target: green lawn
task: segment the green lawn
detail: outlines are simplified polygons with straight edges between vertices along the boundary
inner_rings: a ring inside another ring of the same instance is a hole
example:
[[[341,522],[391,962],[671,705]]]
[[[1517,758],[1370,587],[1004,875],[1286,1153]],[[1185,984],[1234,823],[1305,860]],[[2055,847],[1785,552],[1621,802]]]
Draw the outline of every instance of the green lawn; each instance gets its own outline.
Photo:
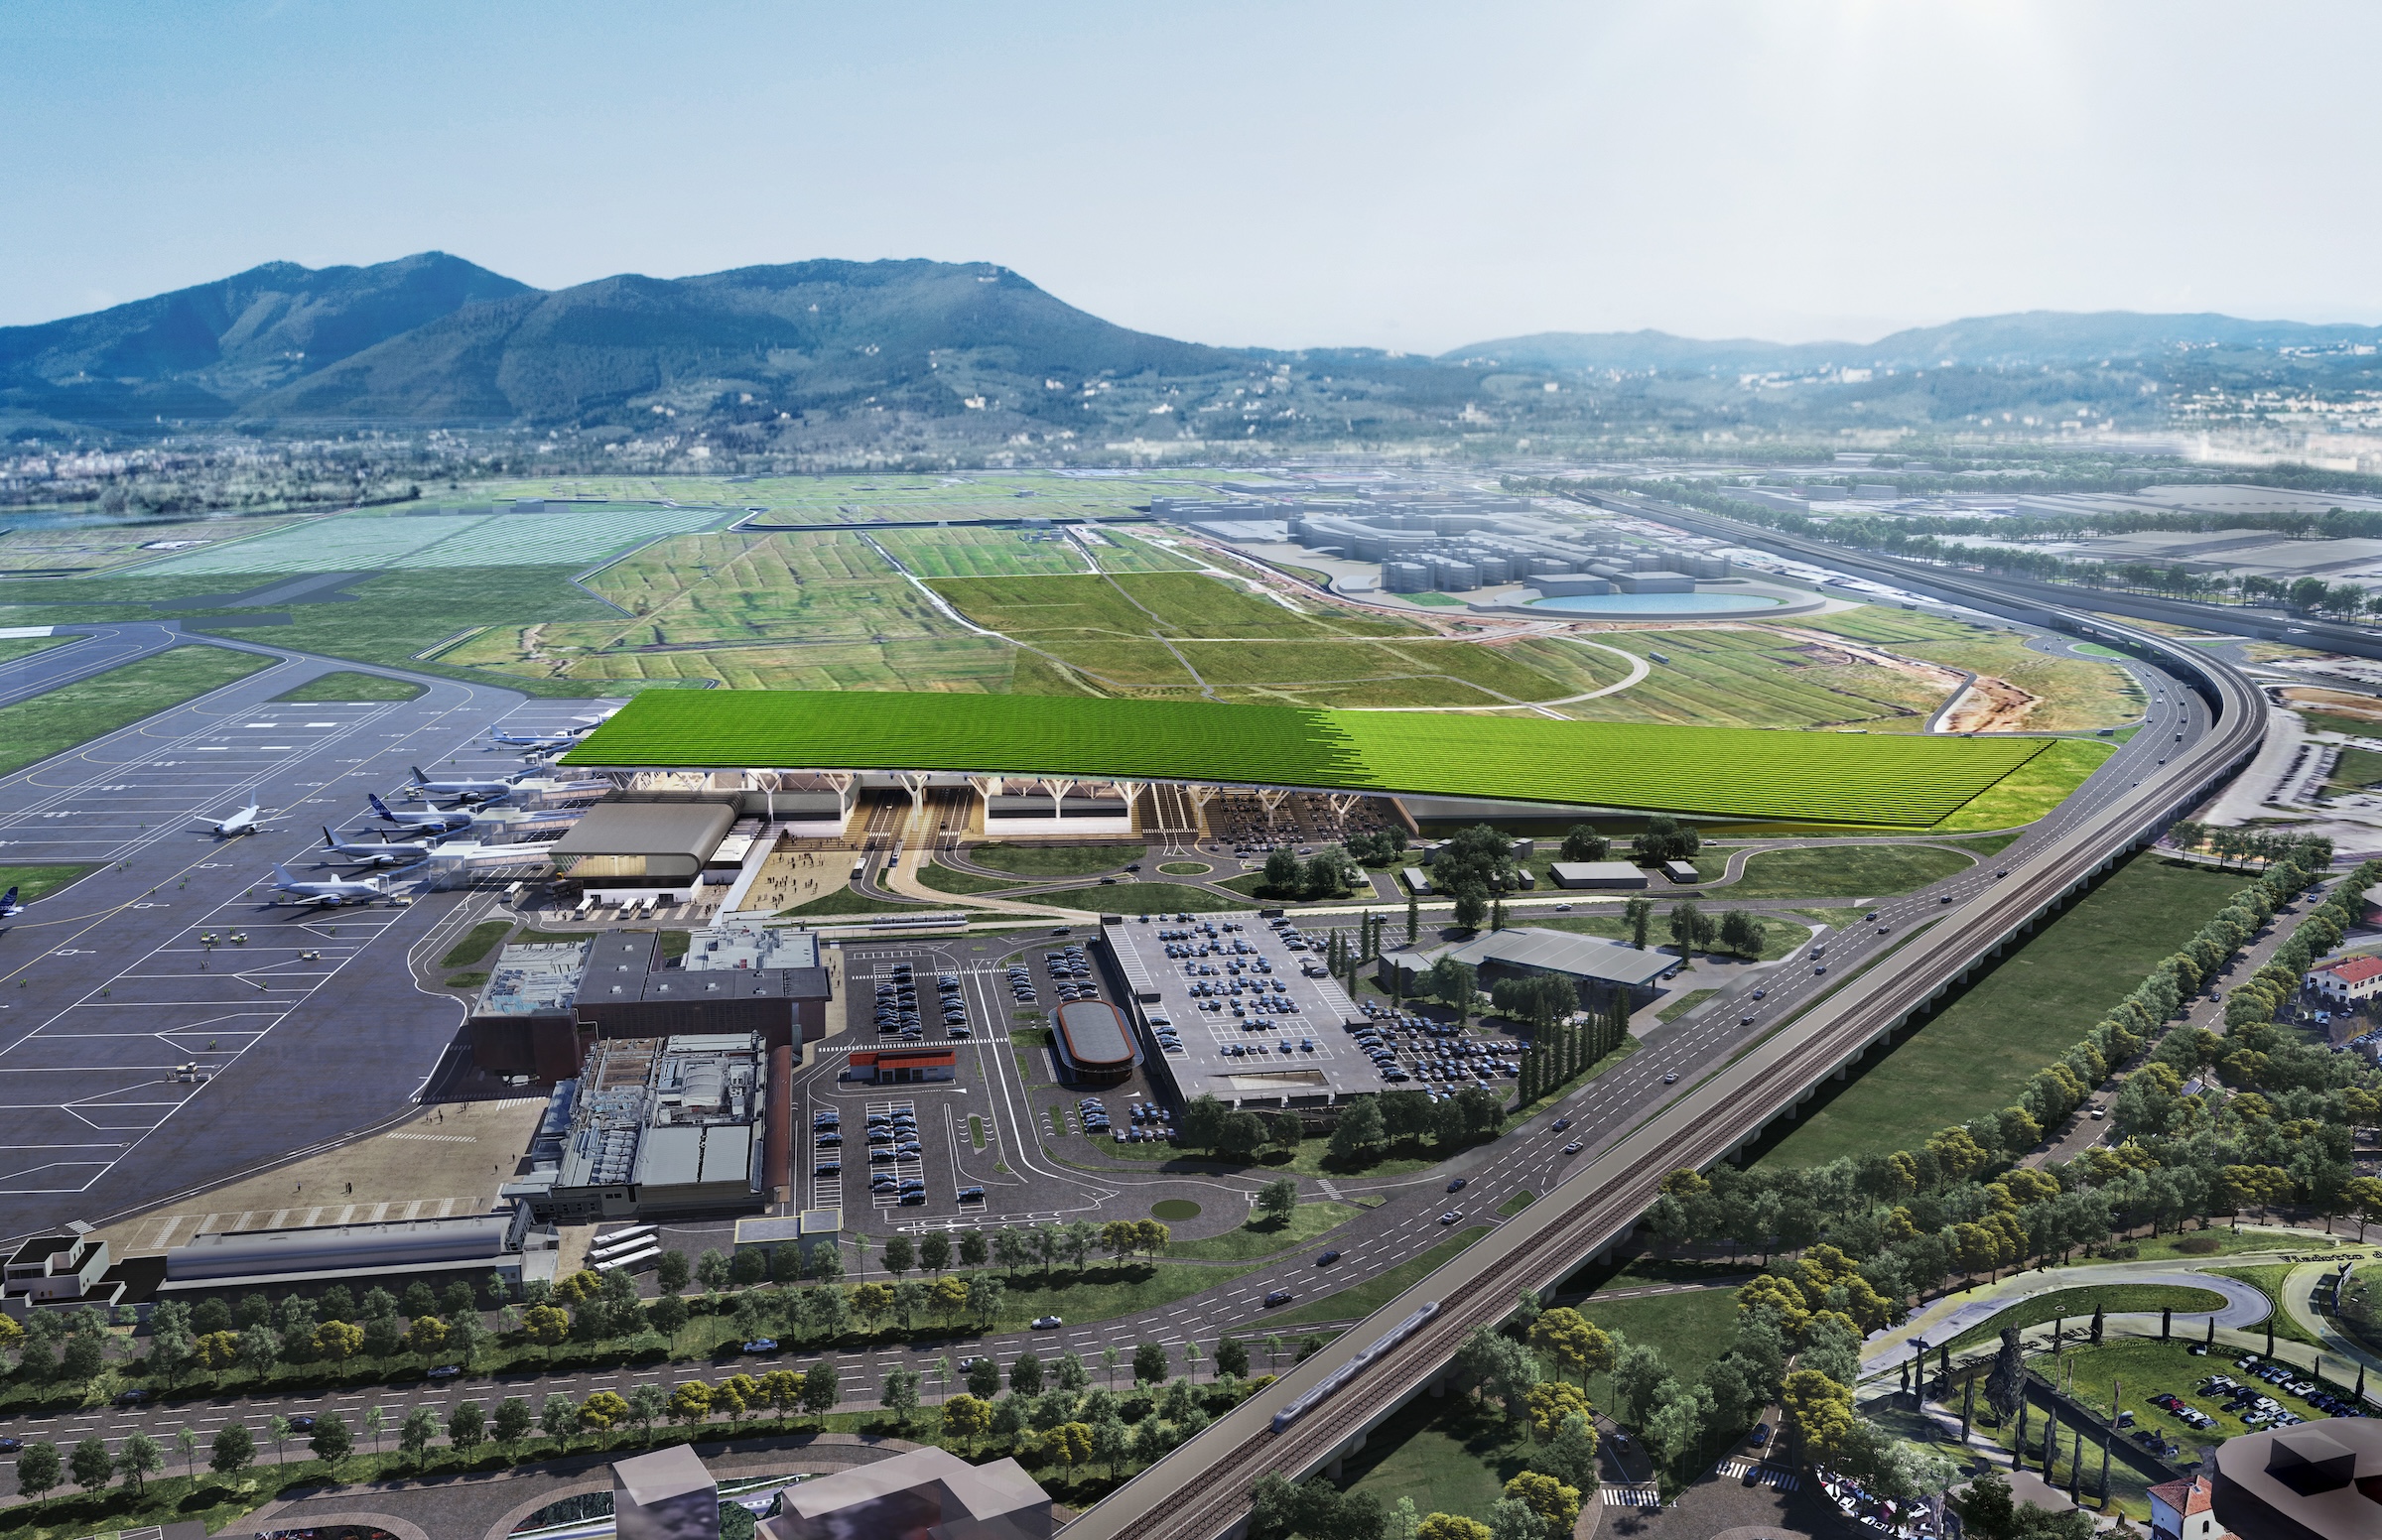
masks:
[[[2094,739],[2059,739],[1933,827],[1937,833],[2012,830],[2045,817],[2077,788],[2115,751],[2110,742]]]
[[[0,663],[10,663],[79,638],[71,636],[0,638]]]
[[[1400,1498],[1410,1497],[1419,1513],[1458,1513],[1486,1523],[1508,1480],[1529,1466],[1534,1447],[1526,1426],[1510,1427],[1499,1412],[1482,1407],[1472,1396],[1452,1394],[1442,1397],[1419,1396],[1369,1435],[1366,1449],[1345,1461],[1350,1489],[1376,1497],[1386,1508],[1394,1508]]]
[[[410,681],[350,671],[339,671],[320,676],[274,698],[276,702],[293,703],[400,702],[413,700],[424,693],[426,687]]]
[[[1019,1330],[1043,1315],[1055,1314],[1076,1322],[1105,1321],[1153,1309],[1224,1284],[1252,1269],[1248,1266],[1222,1266],[1203,1263],[1137,1260],[1123,1267],[1096,1264],[1078,1275],[1063,1267],[1055,1268],[1047,1285],[1038,1270],[1026,1269],[1008,1274],[1000,1330]]]
[[[1197,876],[1205,875],[1215,869],[1210,863],[1199,861],[1173,861],[1160,864],[1156,869],[1163,874]]]
[[[1257,906],[1254,899],[1231,898],[1203,889],[1162,882],[1121,882],[1111,885],[1096,885],[1034,893],[1034,902],[1092,911],[1138,913],[1175,912],[1206,913],[1250,910]]]
[[[478,962],[488,956],[512,930],[512,922],[508,920],[493,920],[478,923],[442,958],[440,965],[444,967],[460,967]]]
[[[1841,1085],[1825,1082],[1819,1097],[1763,1160],[1779,1166],[1816,1166],[1841,1155],[1915,1147],[1936,1129],[2006,1105],[2029,1077],[2062,1053],[2138,983],[2147,969],[2191,936],[2242,885],[2243,877],[2143,855],[2134,858],[1965,989],[1908,1038]]]
[[[1667,1367],[1680,1378],[1691,1382],[1728,1348],[1734,1337],[1737,1314],[1734,1289],[1716,1287],[1630,1299],[1603,1299],[1596,1295],[1569,1304],[1598,1326],[1623,1333],[1631,1343],[1651,1346],[1660,1352]],[[1601,1408],[1611,1406],[1611,1391],[1606,1376],[1591,1376],[1591,1396]]]
[[[2138,1260],[2190,1259],[2252,1251],[2311,1251],[2327,1249],[2342,1242],[2296,1234],[2283,1234],[2272,1230],[2234,1229],[2220,1226],[2158,1235],[2135,1240]]]
[[[2079,1287],[2029,1297],[1955,1337],[1945,1346],[1955,1349],[1995,1340],[2004,1328],[2024,1329],[2065,1318],[2070,1324],[2089,1321],[2096,1307],[2110,1314],[2156,1312],[2167,1308],[2181,1314],[2222,1310],[2225,1298],[2211,1290],[2161,1284],[2122,1284]]]
[[[2278,1305],[2271,1318],[2275,1339],[2322,1346],[2318,1340],[2299,1327],[2280,1307],[2286,1279],[2297,1264],[2278,1263],[2235,1267],[2213,1268],[2207,1270],[2250,1283]],[[2248,1330],[2263,1334],[2268,1323],[2262,1322]]]
[[[930,862],[919,869],[918,878],[923,885],[938,891],[964,895],[1001,892],[1019,886],[1014,882],[981,876],[975,873],[945,866],[937,862]]]
[[[1833,896],[1876,897],[1916,891],[1975,864],[1965,853],[1934,845],[1838,845],[1765,851],[1749,856],[1743,876],[1735,883],[1713,890],[1713,901]]]
[[[1023,844],[994,841],[969,847],[965,853],[972,862],[1028,878],[1048,879],[1108,873],[1141,860],[1147,852],[1143,844],[1131,842],[1093,844]]]
[[[10,772],[62,752],[236,681],[273,664],[266,656],[201,645],[188,645],[114,668],[0,709],[0,773]]]
[[[1377,1276],[1265,1318],[1268,1324],[1279,1327],[1315,1322],[1353,1320],[1370,1316],[1491,1231],[1491,1226],[1479,1225],[1457,1230],[1449,1239]]]
[[[59,890],[101,868],[106,863],[45,863],[39,864],[0,865],[0,892],[12,887],[18,888],[20,901],[30,903]]]
[[[1628,929],[1617,913],[1584,915],[1548,913],[1517,906],[1509,909],[1509,924],[1584,934],[1611,940],[1627,940]],[[1810,927],[1767,913],[1757,916],[1765,928],[1765,941],[1758,960],[1775,961],[1796,952],[1811,936]],[[1657,947],[1667,943],[1667,908],[1656,913],[1650,928],[1649,945]],[[1735,892],[1734,888],[1718,890],[1709,902],[1699,902],[1699,908],[1725,913],[1725,895]],[[1860,911],[1844,911],[1857,920]]]
[[[1690,1011],[1719,992],[1715,987],[1692,990],[1663,1006],[1657,1013],[1659,1019],[1666,1023]]]
[[[1269,1219],[1255,1219],[1223,1235],[1170,1243],[1166,1253],[1169,1257],[1202,1260],[1239,1260],[1265,1256],[1307,1243],[1364,1212],[1355,1205],[1332,1202],[1301,1203],[1286,1222]]]
[[[2327,795],[2364,789],[2382,782],[2382,751],[2351,747],[2342,750],[2324,789]]]
[[[1995,854],[2024,836],[2024,831],[2015,831],[2001,834],[1981,835],[1949,840],[1943,842],[1989,856]]]

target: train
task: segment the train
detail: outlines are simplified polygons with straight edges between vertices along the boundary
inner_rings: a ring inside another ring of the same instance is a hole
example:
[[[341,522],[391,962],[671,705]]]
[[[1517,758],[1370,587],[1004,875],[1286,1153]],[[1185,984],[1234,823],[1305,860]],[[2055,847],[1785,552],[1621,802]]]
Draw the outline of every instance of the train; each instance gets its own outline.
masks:
[[[1276,1413],[1271,1422],[1271,1432],[1281,1434],[1429,1322],[1440,1310],[1439,1302],[1427,1302],[1315,1386]]]

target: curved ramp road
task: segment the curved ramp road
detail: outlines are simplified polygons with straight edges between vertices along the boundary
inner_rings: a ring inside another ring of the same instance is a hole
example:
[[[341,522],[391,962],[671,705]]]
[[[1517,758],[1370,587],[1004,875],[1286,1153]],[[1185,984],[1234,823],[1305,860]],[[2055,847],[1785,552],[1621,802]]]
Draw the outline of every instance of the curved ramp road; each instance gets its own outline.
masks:
[[[1826,992],[1786,1028],[1758,1042],[1541,1199],[1272,1386],[1164,1458],[1064,1529],[1070,1540],[1214,1540],[1245,1518],[1253,1481],[1268,1471],[1296,1478],[1322,1468],[1435,1379],[1472,1330],[1504,1320],[1521,1289],[1545,1290],[1584,1259],[1629,1233],[1671,1169],[1703,1166],[1747,1144],[1766,1124],[1807,1098],[1813,1084],[1855,1061],[2047,913],[2228,777],[2257,750],[2267,707],[2257,688],[2236,669],[2151,634],[2078,613],[2009,599],[1988,583],[1866,558],[1860,566],[1893,581],[2117,644],[2192,684],[2190,696],[2152,704],[2168,708],[2024,840],[1932,894],[1938,915],[1870,956],[1872,966],[1836,965]],[[1324,1404],[1278,1435],[1269,1428],[1274,1412],[1330,1375],[1369,1344],[1430,1300],[1441,1306],[1431,1320]],[[1852,566],[1832,550],[1805,559]]]
[[[2212,1271],[2199,1271],[2171,1261],[2108,1264],[2025,1272],[1957,1299],[1947,1298],[1867,1342],[1863,1350],[1862,1373],[1867,1376],[1891,1371],[1914,1355],[1914,1343],[1942,1344],[2029,1299],[2071,1290],[2112,1285],[2165,1285],[2205,1290],[2223,1296],[2227,1304],[2217,1312],[2176,1312],[2170,1324],[2177,1335],[2198,1338],[2213,1316],[2218,1329],[2243,1330],[2265,1320],[2274,1310],[2265,1293],[2249,1282]],[[2139,1330],[2146,1321],[2155,1332],[2161,1317],[2154,1312],[2110,1312],[2105,1320]],[[2256,1259],[2232,1255],[2211,1265],[2241,1266]],[[2070,1324],[2090,1318],[2070,1316]]]

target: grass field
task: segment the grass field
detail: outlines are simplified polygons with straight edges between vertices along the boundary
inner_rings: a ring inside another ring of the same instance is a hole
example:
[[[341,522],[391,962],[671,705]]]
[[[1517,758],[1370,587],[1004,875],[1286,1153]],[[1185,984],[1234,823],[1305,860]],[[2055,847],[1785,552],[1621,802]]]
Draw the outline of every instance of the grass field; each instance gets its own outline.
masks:
[[[537,567],[569,562],[579,568],[639,542],[720,522],[719,510],[584,508],[538,514],[428,514],[366,510],[307,521],[306,525],[229,545],[217,545],[159,563],[151,571],[172,576],[272,574],[408,569]]]
[[[564,757],[578,766],[798,763],[822,767],[980,770],[992,763],[1018,773],[1179,778],[1654,808],[1717,815],[1910,827],[1944,820],[2036,757],[2085,745],[2069,740],[1907,737],[1647,726],[1528,718],[1221,706],[1197,702],[801,692],[718,696],[672,692],[642,695]]]
[[[508,920],[493,920],[479,923],[456,943],[440,960],[440,966],[450,968],[461,967],[479,962],[493,952],[497,946],[512,930],[512,922]]]
[[[1631,1343],[1655,1347],[1672,1372],[1690,1383],[1727,1348],[1734,1336],[1737,1313],[1734,1289],[1716,1286],[1630,1299],[1604,1299],[1593,1293],[1584,1300],[1566,1302],[1600,1327],[1625,1334]],[[1590,1377],[1591,1397],[1601,1407],[1611,1405],[1610,1388],[1603,1375]]]
[[[2341,792],[2363,790],[2382,782],[2382,752],[2352,747],[2342,750],[2324,789],[2326,795],[2333,795]]]
[[[2140,716],[2147,704],[2133,678],[2111,663],[2055,656],[2027,649],[2022,635],[1918,611],[1887,610],[1869,605],[1862,610],[1816,617],[1795,623],[1813,630],[1834,632],[1914,658],[2008,681],[2038,699],[2022,724],[2031,731],[2067,731],[2117,725]]]
[[[149,548],[160,542],[198,541],[216,546],[291,526],[299,516],[279,515],[242,518],[232,517],[164,524],[145,521],[133,524],[12,530],[0,535],[0,575],[45,571],[94,574],[135,564],[158,562],[168,554]]]
[[[984,877],[972,872],[951,868],[938,863],[929,863],[919,868],[918,879],[922,885],[938,891],[961,895],[1003,892],[1019,885],[1015,883]]]
[[[423,694],[426,688],[413,682],[379,675],[342,671],[322,675],[272,699],[281,703],[389,702],[411,701]]]
[[[200,645],[188,645],[125,664],[0,709],[0,773],[13,771],[118,729],[266,668],[274,661],[265,656]]]
[[[1712,891],[1714,902],[1785,897],[1877,897],[1915,891],[1975,864],[1963,852],[1930,845],[1840,845],[1759,852],[1748,859],[1741,880]]]
[[[1359,1319],[1370,1316],[1492,1230],[1488,1225],[1460,1228],[1447,1240],[1368,1280],[1320,1296],[1264,1318],[1270,1326],[1281,1327],[1317,1322]]]
[[[1137,517],[1152,495],[1197,495],[1217,472],[1155,468],[1123,473],[1071,474],[1045,469],[761,476],[730,481],[716,475],[616,475],[531,476],[474,484],[473,499],[592,497],[622,501],[670,501],[762,510],[772,521],[864,524],[879,520]]]
[[[2071,1324],[2088,1323],[2096,1307],[2108,1313],[2154,1313],[2167,1308],[2180,1314],[2212,1312],[2224,1308],[2225,1298],[2211,1290],[2160,1284],[2085,1286],[2033,1296],[1959,1334],[1942,1346],[1955,1349],[1995,1340],[2004,1328],[2026,1329],[2063,1319]]]
[[[1572,714],[1599,720],[1748,726],[1887,725],[1916,731],[1941,703],[1947,691],[1939,684],[1872,664],[1828,661],[1845,656],[1812,642],[1765,627],[1747,626],[1612,633],[1597,639],[1643,658],[1657,651],[1670,661],[1654,664],[1646,680],[1619,694],[1564,708]]]
[[[1243,1225],[1218,1236],[1170,1243],[1165,1252],[1171,1258],[1206,1260],[1241,1260],[1261,1257],[1304,1244],[1335,1228],[1365,1212],[1355,1205],[1333,1202],[1301,1203],[1286,1222],[1269,1219],[1252,1219]]]
[[[2113,745],[2095,740],[2057,739],[2009,775],[1935,825],[1937,832],[1950,833],[2015,829],[2045,817],[2088,778],[2113,751]]]
[[[1629,932],[1618,913],[1605,915],[1547,914],[1525,909],[1510,910],[1509,924],[1573,932],[1617,941],[1627,939]],[[1770,913],[1758,916],[1765,928],[1765,944],[1757,960],[1774,962],[1798,950],[1811,936],[1811,927]],[[1650,945],[1659,947],[1667,941],[1667,907],[1656,914],[1650,929]],[[1726,911],[1726,896],[1735,889],[1717,889],[1711,902],[1702,907]]]
[[[2242,877],[2138,855],[1966,988],[1902,1043],[1839,1086],[1828,1082],[1786,1136],[1761,1158],[1777,1166],[1816,1166],[1841,1155],[1914,1147],[1938,1128],[2005,1106],[2028,1078],[2064,1051],[2137,984],[2147,969],[2196,931],[2241,885]]]
[[[872,536],[913,574],[926,578],[1082,575],[1091,571],[1082,555],[1072,542],[1051,530],[980,529],[954,527],[944,529],[883,531]]]
[[[1484,1410],[1470,1396],[1418,1397],[1369,1434],[1366,1449],[1345,1461],[1348,1489],[1373,1496],[1389,1509],[1402,1498],[1411,1498],[1419,1513],[1445,1512],[1466,1515],[1485,1524],[1507,1481],[1530,1465],[1535,1446],[1526,1427],[1513,1428],[1496,1410]]]
[[[34,864],[0,864],[0,891],[17,888],[21,902],[31,903],[61,889],[101,868],[102,863],[38,863]]]
[[[68,637],[34,637],[0,638],[0,664],[14,662],[79,638]]]
[[[1086,845],[1040,844],[1016,844],[994,841],[969,847],[967,854],[972,861],[1028,878],[1046,879],[1105,873],[1141,860],[1147,852],[1143,844],[1127,842]]]
[[[906,911],[931,910],[937,906],[914,902],[901,902],[870,898],[848,887],[829,892],[800,905],[778,912],[781,917],[808,918],[863,914],[898,913]]]
[[[2278,1342],[2298,1342],[2313,1346],[2322,1346],[2319,1340],[2297,1325],[2290,1316],[2279,1308],[2288,1276],[2297,1264],[2258,1264],[2244,1266],[2213,1268],[2209,1270],[2253,1285],[2279,1306],[2270,1318]],[[2263,1322],[2250,1330],[2263,1333],[2267,1323]]]

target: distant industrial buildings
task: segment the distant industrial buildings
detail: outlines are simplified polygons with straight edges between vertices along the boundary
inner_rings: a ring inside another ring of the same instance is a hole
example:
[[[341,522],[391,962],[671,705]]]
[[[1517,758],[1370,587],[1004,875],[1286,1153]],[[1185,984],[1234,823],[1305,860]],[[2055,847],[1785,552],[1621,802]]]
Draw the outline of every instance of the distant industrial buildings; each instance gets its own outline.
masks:
[[[1482,934],[1460,945],[1387,951],[1376,965],[1380,983],[1407,996],[1419,992],[1423,977],[1435,962],[1446,957],[1475,968],[1483,989],[1503,977],[1559,976],[1573,983],[1585,1008],[1602,1009],[1619,993],[1627,994],[1633,1010],[1652,1001],[1659,992],[1657,985],[1684,965],[1682,958],[1654,950],[1640,950],[1618,942],[1536,927],[1511,927]]]

